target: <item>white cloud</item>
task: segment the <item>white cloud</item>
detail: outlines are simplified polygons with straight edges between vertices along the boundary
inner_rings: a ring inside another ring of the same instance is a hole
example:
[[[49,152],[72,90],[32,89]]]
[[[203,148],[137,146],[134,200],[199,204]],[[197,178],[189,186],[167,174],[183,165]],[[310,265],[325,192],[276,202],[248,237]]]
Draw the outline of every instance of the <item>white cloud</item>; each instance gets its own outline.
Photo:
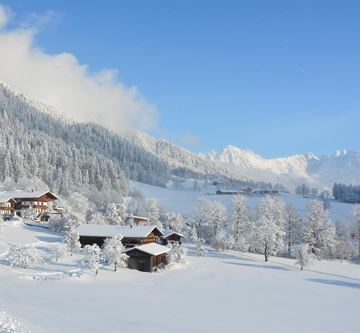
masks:
[[[156,125],[157,111],[141,96],[136,87],[126,87],[117,80],[117,71],[112,69],[105,69],[97,73],[91,73],[88,67],[79,63],[75,56],[71,53],[49,54],[37,46],[34,39],[38,27],[19,28],[12,30],[3,30],[10,18],[9,10],[0,4],[0,80],[5,82],[27,95],[51,106],[75,120],[94,122],[107,127],[117,132],[121,132],[134,127],[144,129],[152,128]]]

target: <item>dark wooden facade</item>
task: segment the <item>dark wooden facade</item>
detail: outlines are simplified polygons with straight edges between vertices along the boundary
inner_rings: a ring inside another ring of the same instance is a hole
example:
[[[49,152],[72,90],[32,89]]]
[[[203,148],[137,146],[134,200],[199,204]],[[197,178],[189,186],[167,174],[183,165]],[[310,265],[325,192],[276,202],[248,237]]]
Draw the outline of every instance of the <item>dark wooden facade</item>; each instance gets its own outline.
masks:
[[[131,269],[135,269],[144,272],[152,272],[165,267],[168,262],[166,253],[160,254],[156,256],[148,253],[143,252],[135,248],[127,251],[126,253],[129,257],[128,262],[128,267]]]

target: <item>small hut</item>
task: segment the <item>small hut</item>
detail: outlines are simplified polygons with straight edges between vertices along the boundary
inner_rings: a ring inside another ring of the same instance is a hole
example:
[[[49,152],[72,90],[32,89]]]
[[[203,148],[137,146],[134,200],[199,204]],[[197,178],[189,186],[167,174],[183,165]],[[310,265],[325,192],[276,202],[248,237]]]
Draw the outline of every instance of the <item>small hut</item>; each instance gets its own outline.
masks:
[[[142,245],[136,246],[125,251],[129,257],[128,262],[128,266],[130,269],[134,269],[145,272],[152,272],[165,267],[168,263],[166,254],[170,251],[170,248],[154,243],[150,243]]]
[[[174,231],[172,231],[164,234],[166,235],[163,237],[162,238],[162,244],[165,245],[172,244],[176,243],[181,244],[182,240],[184,237],[183,235]]]

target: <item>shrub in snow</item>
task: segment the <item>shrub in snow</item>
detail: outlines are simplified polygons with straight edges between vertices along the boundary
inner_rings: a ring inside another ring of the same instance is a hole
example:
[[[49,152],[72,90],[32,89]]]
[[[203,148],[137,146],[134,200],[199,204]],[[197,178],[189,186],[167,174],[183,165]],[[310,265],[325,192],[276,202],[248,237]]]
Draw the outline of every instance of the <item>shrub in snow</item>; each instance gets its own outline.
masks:
[[[30,244],[23,244],[19,245],[10,245],[8,254],[6,258],[10,266],[15,266],[25,268],[31,267],[36,264],[42,263],[43,261],[40,255],[36,249]]]
[[[87,245],[84,247],[85,257],[84,262],[86,265],[86,267],[95,272],[95,275],[97,275],[99,270],[100,253],[100,249],[98,245],[96,244],[92,244],[94,245]]]
[[[298,246],[296,258],[297,258],[296,265],[300,266],[300,269],[303,270],[303,268],[312,264],[315,258],[316,258],[314,254],[310,253],[308,244],[303,244],[299,246]]]
[[[170,263],[183,263],[185,262],[184,255],[185,257],[185,252],[183,248],[180,244],[176,243],[175,243],[171,245],[171,250],[168,255],[168,256]]]
[[[116,235],[115,237],[111,238],[107,238],[104,245],[103,254],[103,258],[109,265],[113,265],[115,272],[119,268],[126,268],[127,266],[128,256],[124,253],[125,249],[125,248],[122,243],[122,235]]]
[[[212,245],[217,251],[225,251],[226,249],[226,242],[227,238],[221,233],[218,233],[213,240]]]
[[[0,312],[0,333],[27,333],[31,332],[29,331],[19,322],[15,319],[11,317],[4,312]]]
[[[64,244],[58,244],[55,248],[53,253],[53,257],[57,263],[59,259],[60,259],[66,255],[67,251],[66,246],[65,248]]]
[[[30,220],[34,220],[37,216],[38,214],[35,209],[31,208],[27,208],[23,210],[21,214],[24,219]]]
[[[70,252],[71,256],[82,247],[79,241],[80,238],[78,233],[75,229],[71,228],[69,232],[65,235],[64,242],[67,246]]]

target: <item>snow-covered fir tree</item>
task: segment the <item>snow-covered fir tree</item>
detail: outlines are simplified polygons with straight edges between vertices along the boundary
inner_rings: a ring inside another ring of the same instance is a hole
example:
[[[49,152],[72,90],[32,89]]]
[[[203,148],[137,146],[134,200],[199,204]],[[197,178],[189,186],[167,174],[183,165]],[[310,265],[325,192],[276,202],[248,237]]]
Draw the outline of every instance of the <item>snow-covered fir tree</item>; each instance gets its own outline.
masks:
[[[212,209],[213,205],[212,201],[207,197],[204,196],[199,198],[195,201],[194,208],[193,216],[194,222],[196,226],[197,232],[200,238],[203,238],[207,240],[211,240],[211,236],[210,221],[212,213]]]
[[[94,245],[86,245],[84,248],[85,255],[84,262],[87,268],[91,270],[92,271],[94,271],[95,275],[97,275],[99,271],[100,253],[100,249],[98,245],[96,244],[92,244]]]
[[[107,263],[108,264],[113,266],[115,272],[119,268],[126,268],[127,266],[128,257],[125,252],[124,254],[125,248],[122,242],[123,236],[121,235],[116,235],[115,237],[109,238],[106,239],[103,250],[103,258]]]
[[[221,231],[226,219],[226,210],[225,206],[221,203],[216,201],[212,201],[212,207],[211,214],[209,218],[210,225],[212,229],[212,234],[213,240],[216,238]]]
[[[195,226],[194,225],[191,229],[190,233],[190,237],[192,241],[195,245],[199,256],[205,256],[207,252],[205,245],[205,241],[204,239],[199,237]]]
[[[184,227],[184,224],[183,219],[181,215],[175,212],[171,212],[166,214],[166,227],[170,229],[175,232],[181,233]]]
[[[279,197],[267,196],[261,200],[258,207],[258,215],[256,225],[256,230],[254,234],[257,244],[257,249],[264,254],[265,261],[269,261],[269,256],[277,254],[283,245],[283,237],[285,233],[283,229],[284,219],[284,204]]]
[[[297,260],[295,263],[295,264],[299,266],[302,271],[304,268],[305,267],[311,265],[316,257],[315,256],[315,255],[310,252],[308,244],[302,244],[297,246],[296,256]]]
[[[328,212],[324,208],[322,201],[313,200],[308,203],[304,226],[304,238],[305,242],[309,245],[310,252],[318,258],[322,258],[326,257],[330,255],[334,249],[335,243],[335,229],[328,216]]]
[[[106,220],[107,224],[117,225],[121,225],[125,224],[125,219],[124,215],[126,214],[122,214],[122,212],[115,203],[110,203],[112,204],[107,205],[105,215]]]
[[[70,254],[71,256],[78,251],[81,247],[81,245],[79,239],[80,239],[79,234],[76,229],[72,228],[66,234],[64,240],[64,242],[67,246],[70,252]]]
[[[15,266],[23,268],[27,268],[31,267],[36,264],[39,264],[43,262],[43,260],[40,255],[36,248],[31,244],[24,244],[16,245],[10,244],[8,253],[6,259],[10,266]]]
[[[149,220],[149,224],[158,227],[160,231],[161,230],[163,229],[163,226],[160,220],[160,210],[157,204],[157,201],[153,198],[151,198],[147,200],[147,216]]]

